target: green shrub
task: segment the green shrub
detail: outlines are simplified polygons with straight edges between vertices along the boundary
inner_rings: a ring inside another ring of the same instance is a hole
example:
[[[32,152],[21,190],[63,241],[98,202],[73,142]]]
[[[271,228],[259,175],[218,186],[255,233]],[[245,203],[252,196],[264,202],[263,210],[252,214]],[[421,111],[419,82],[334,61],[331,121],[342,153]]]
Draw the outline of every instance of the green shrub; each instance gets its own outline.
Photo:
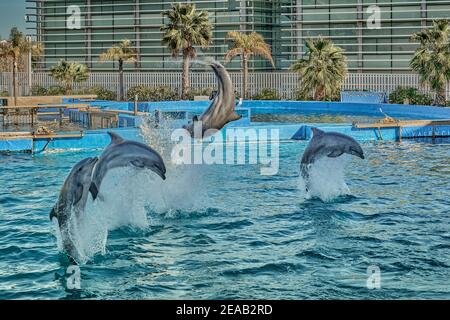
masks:
[[[206,96],[210,97],[212,93],[215,89],[209,88],[198,88],[189,90],[187,97],[188,99],[189,100],[194,100],[194,97],[197,96]]]
[[[97,95],[98,100],[107,100],[111,101],[117,99],[117,94],[114,92],[110,90],[104,88],[100,86],[93,86],[95,87],[81,89],[74,91],[73,95]]]
[[[280,100],[280,98],[276,90],[275,89],[265,88],[251,98],[254,100]]]
[[[127,93],[127,100],[134,101],[137,94],[139,101],[170,101],[179,100],[179,94],[175,91],[168,87],[163,86],[157,87],[149,87],[141,85],[135,86],[130,88]]]
[[[175,91],[168,87],[162,86],[153,89],[152,93],[153,95],[149,101],[170,101],[179,100],[179,94]]]
[[[6,90],[2,91],[1,90],[0,95],[1,97],[5,97],[9,96],[9,92]]]
[[[47,89],[41,86],[35,85],[32,88],[32,95],[35,96],[46,96],[47,94]]]
[[[46,95],[50,96],[54,96],[65,95],[66,93],[66,88],[65,88],[62,86],[52,86],[47,89],[47,93]]]
[[[136,96],[137,96],[138,100],[141,101],[147,101],[150,96],[151,90],[151,89],[152,88],[141,85],[137,85],[139,86],[134,86],[129,89],[127,93],[127,100],[132,101],[134,101]]]
[[[426,94],[419,93],[416,88],[410,87],[398,87],[390,93],[389,98],[389,102],[395,104],[401,104],[422,105],[431,105],[433,101],[432,97]]]
[[[312,94],[308,95],[305,96],[305,95],[302,89],[298,89],[295,93],[295,97],[294,100],[299,101],[314,101]],[[324,97],[323,101],[340,101],[340,91],[336,92],[333,95]]]

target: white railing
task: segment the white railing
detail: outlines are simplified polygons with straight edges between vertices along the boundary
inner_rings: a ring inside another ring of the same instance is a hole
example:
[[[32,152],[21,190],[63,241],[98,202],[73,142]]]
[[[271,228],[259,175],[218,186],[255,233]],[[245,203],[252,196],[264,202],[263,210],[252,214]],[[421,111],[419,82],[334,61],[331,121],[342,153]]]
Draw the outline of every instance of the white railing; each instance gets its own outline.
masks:
[[[364,90],[389,93],[399,86],[413,86],[425,93],[432,93],[429,89],[421,86],[419,76],[415,74],[380,74],[358,73],[349,73],[343,86],[343,90]],[[248,90],[251,97],[265,88],[275,89],[283,99],[294,99],[300,84],[298,75],[291,72],[258,72],[249,74],[249,81]],[[140,73],[134,72],[132,73],[125,73],[124,78],[125,93],[134,85],[155,86],[167,86],[179,92],[181,91],[181,72],[144,72]],[[119,92],[119,73],[91,73],[88,80],[83,83],[74,85],[74,89],[78,89],[99,86],[115,92]],[[191,88],[213,88],[217,86],[215,77],[212,72],[190,72],[190,78]],[[47,73],[35,71],[32,75],[32,85],[48,88],[59,84]],[[27,73],[18,73],[18,95],[29,95],[29,82]],[[12,95],[12,73],[0,73],[0,92],[7,91]],[[231,77],[237,92],[241,92],[242,74],[238,72],[231,72]],[[450,99],[450,82],[446,89],[447,99]]]

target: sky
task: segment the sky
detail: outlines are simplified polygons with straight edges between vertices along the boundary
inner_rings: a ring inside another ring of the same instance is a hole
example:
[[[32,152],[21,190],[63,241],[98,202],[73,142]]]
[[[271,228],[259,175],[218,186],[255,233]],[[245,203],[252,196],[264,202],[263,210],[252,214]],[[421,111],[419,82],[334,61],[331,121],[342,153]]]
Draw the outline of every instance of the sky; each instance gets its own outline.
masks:
[[[25,23],[26,5],[25,0],[0,0],[0,35],[2,39],[9,37],[11,27],[17,26],[22,32],[26,33],[26,21]]]

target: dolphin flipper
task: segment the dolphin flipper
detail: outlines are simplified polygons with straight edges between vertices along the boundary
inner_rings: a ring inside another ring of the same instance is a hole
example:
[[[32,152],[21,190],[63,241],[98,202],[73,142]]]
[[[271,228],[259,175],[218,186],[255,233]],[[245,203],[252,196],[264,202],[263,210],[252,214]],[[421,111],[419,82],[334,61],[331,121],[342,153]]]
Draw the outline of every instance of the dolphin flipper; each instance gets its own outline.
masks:
[[[341,150],[335,149],[337,150],[334,150],[327,155],[327,156],[331,158],[335,158],[341,156],[344,152],[345,151]]]
[[[73,200],[73,205],[75,205],[82,199],[83,193],[83,186],[82,184],[78,184],[76,187],[74,201]]]
[[[50,220],[54,219],[52,218],[57,218],[57,214],[55,208],[52,208],[52,209],[49,216]]]
[[[91,194],[94,201],[97,199],[98,195],[99,192],[97,187],[95,183],[91,183],[89,190]]]
[[[145,163],[142,161],[138,159],[136,159],[131,161],[130,160],[130,164],[135,167],[141,169],[145,168]]]
[[[239,120],[243,117],[235,112],[234,112],[227,118],[231,121],[230,122]]]

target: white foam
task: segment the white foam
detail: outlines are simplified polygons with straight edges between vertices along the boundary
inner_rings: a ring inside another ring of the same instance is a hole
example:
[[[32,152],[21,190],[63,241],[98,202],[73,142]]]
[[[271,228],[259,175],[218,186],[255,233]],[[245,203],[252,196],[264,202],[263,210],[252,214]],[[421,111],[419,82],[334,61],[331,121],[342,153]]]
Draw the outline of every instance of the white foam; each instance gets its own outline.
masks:
[[[58,243],[58,248],[62,251],[61,233],[70,238],[78,251],[78,257],[73,257],[80,263],[85,263],[97,254],[104,254],[106,250],[106,245],[109,232],[119,228],[126,227],[144,229],[149,227],[152,213],[169,215],[178,210],[196,210],[202,208],[205,202],[206,191],[202,182],[207,166],[173,165],[170,160],[170,152],[172,144],[166,130],[156,129],[150,118],[141,128],[141,134],[146,142],[161,154],[166,165],[167,173],[167,178],[164,182],[159,176],[150,170],[142,170],[130,167],[113,169],[107,173],[102,182],[97,200],[93,201],[90,194],[84,212],[77,214],[71,214],[71,218],[68,224],[68,230],[59,230],[57,223],[55,233]]]
[[[344,155],[337,158],[332,158],[324,157],[315,162],[309,169],[308,191],[306,191],[306,183],[300,174],[298,184],[299,191],[304,199],[319,198],[323,201],[328,202],[333,200],[340,196],[350,194],[349,188],[345,181],[345,166],[348,161],[348,155]]]

